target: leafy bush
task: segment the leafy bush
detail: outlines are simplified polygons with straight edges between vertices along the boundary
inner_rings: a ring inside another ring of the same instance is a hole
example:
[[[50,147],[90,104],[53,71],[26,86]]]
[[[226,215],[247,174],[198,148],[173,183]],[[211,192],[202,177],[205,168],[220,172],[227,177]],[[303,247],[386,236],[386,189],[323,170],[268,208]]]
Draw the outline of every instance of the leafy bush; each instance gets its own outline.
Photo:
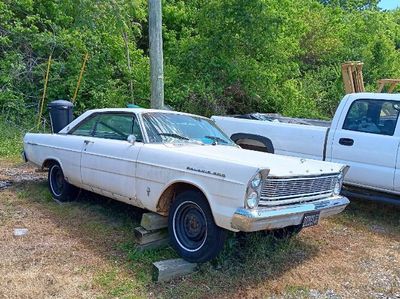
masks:
[[[376,80],[385,77],[400,77],[400,9],[384,12],[377,7],[378,1],[360,0],[335,1],[317,0],[292,1],[258,0],[247,1],[241,0],[163,0],[163,25],[166,103],[176,109],[205,115],[255,112],[278,112],[290,116],[330,118],[344,92],[341,79],[340,64],[348,60],[364,60],[364,77],[367,90],[376,90]],[[77,114],[91,108],[110,107],[125,107],[130,101],[145,107],[149,106],[149,77],[147,0],[58,1],[54,0],[7,0],[0,3],[0,110],[6,122],[19,123],[24,119],[36,117],[43,91],[48,58],[52,55],[46,102],[57,98],[71,99],[75,91],[84,54],[89,53],[89,59],[78,94],[76,105]]]

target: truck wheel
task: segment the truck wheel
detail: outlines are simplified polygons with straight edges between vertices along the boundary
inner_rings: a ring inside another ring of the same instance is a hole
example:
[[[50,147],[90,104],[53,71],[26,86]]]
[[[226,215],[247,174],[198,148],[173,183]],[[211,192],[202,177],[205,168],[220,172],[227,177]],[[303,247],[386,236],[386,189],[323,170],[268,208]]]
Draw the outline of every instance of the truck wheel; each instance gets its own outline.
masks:
[[[182,258],[190,262],[206,262],[216,257],[223,248],[226,235],[226,231],[215,224],[209,204],[201,193],[194,191],[186,191],[179,194],[171,206],[169,214],[168,225],[170,240],[172,246]]]
[[[58,200],[63,202],[74,199],[77,193],[78,189],[74,186],[70,184],[65,180],[63,172],[59,164],[55,163],[50,166],[48,174],[48,181],[49,189],[53,197]]]
[[[293,237],[298,234],[299,234],[302,229],[302,225],[292,225],[294,226],[290,226],[283,228],[277,229],[275,230],[265,231],[267,235],[271,235],[277,239],[287,239]]]

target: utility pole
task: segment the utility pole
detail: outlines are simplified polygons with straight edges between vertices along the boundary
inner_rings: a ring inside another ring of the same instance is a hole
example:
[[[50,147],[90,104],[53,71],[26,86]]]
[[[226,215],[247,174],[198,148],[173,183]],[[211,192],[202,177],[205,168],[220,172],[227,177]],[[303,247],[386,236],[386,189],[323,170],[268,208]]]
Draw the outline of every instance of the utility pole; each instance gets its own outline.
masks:
[[[162,17],[161,0],[148,0],[149,12],[149,21],[150,65],[151,87],[151,108],[160,109],[164,108],[164,91],[163,68],[163,54],[162,31]]]

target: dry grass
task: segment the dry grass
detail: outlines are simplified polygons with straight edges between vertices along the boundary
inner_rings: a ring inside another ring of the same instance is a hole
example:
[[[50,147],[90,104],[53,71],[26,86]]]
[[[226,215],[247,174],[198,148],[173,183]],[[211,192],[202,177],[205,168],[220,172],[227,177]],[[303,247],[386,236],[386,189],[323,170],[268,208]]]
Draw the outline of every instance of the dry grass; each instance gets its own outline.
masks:
[[[44,177],[23,166],[17,167],[18,171],[13,172],[14,166],[0,160],[0,179],[13,181],[19,176],[19,182],[0,193],[0,298],[133,298],[137,297],[204,298],[263,298],[267,297],[306,298],[400,298],[400,209],[373,203],[353,202],[346,212],[337,217],[325,220],[317,227],[307,229],[294,239],[279,242],[257,234],[253,234],[242,238],[231,236],[222,255],[213,262],[202,265],[195,274],[168,283],[156,284],[151,281],[151,262],[165,258],[174,257],[175,253],[169,248],[142,253],[136,253],[132,231],[140,218],[142,211],[129,206],[85,193],[76,202],[60,205],[51,200]],[[28,228],[28,234],[22,237],[13,237],[14,228]]]

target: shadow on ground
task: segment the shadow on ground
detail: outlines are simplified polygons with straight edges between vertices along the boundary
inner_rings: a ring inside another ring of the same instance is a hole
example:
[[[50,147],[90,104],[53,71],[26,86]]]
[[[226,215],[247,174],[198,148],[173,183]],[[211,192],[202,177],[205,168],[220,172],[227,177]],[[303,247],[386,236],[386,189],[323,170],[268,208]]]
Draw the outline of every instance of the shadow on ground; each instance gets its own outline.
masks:
[[[217,259],[199,266],[199,271],[191,276],[168,283],[158,284],[151,282],[152,262],[168,258],[177,257],[176,253],[170,248],[158,249],[143,253],[136,251],[133,236],[133,228],[138,225],[144,210],[88,192],[82,192],[76,201],[60,205],[52,200],[47,190],[46,182],[36,183],[22,183],[13,187],[18,193],[20,198],[25,201],[33,201],[35,207],[54,223],[56,227],[60,227],[67,232],[69,237],[78,240],[97,255],[102,255],[112,264],[122,268],[131,276],[140,281],[144,292],[148,294],[154,292],[169,297],[191,297],[208,296],[214,293],[226,296],[236,295],[242,291],[244,282],[246,288],[259,284],[271,278],[277,279],[287,271],[313,257],[318,251],[317,246],[309,244],[298,238],[280,241],[260,234],[248,234],[244,240],[231,233],[227,239],[225,249]],[[112,281],[111,285],[105,285],[102,287],[114,287],[120,282]]]

